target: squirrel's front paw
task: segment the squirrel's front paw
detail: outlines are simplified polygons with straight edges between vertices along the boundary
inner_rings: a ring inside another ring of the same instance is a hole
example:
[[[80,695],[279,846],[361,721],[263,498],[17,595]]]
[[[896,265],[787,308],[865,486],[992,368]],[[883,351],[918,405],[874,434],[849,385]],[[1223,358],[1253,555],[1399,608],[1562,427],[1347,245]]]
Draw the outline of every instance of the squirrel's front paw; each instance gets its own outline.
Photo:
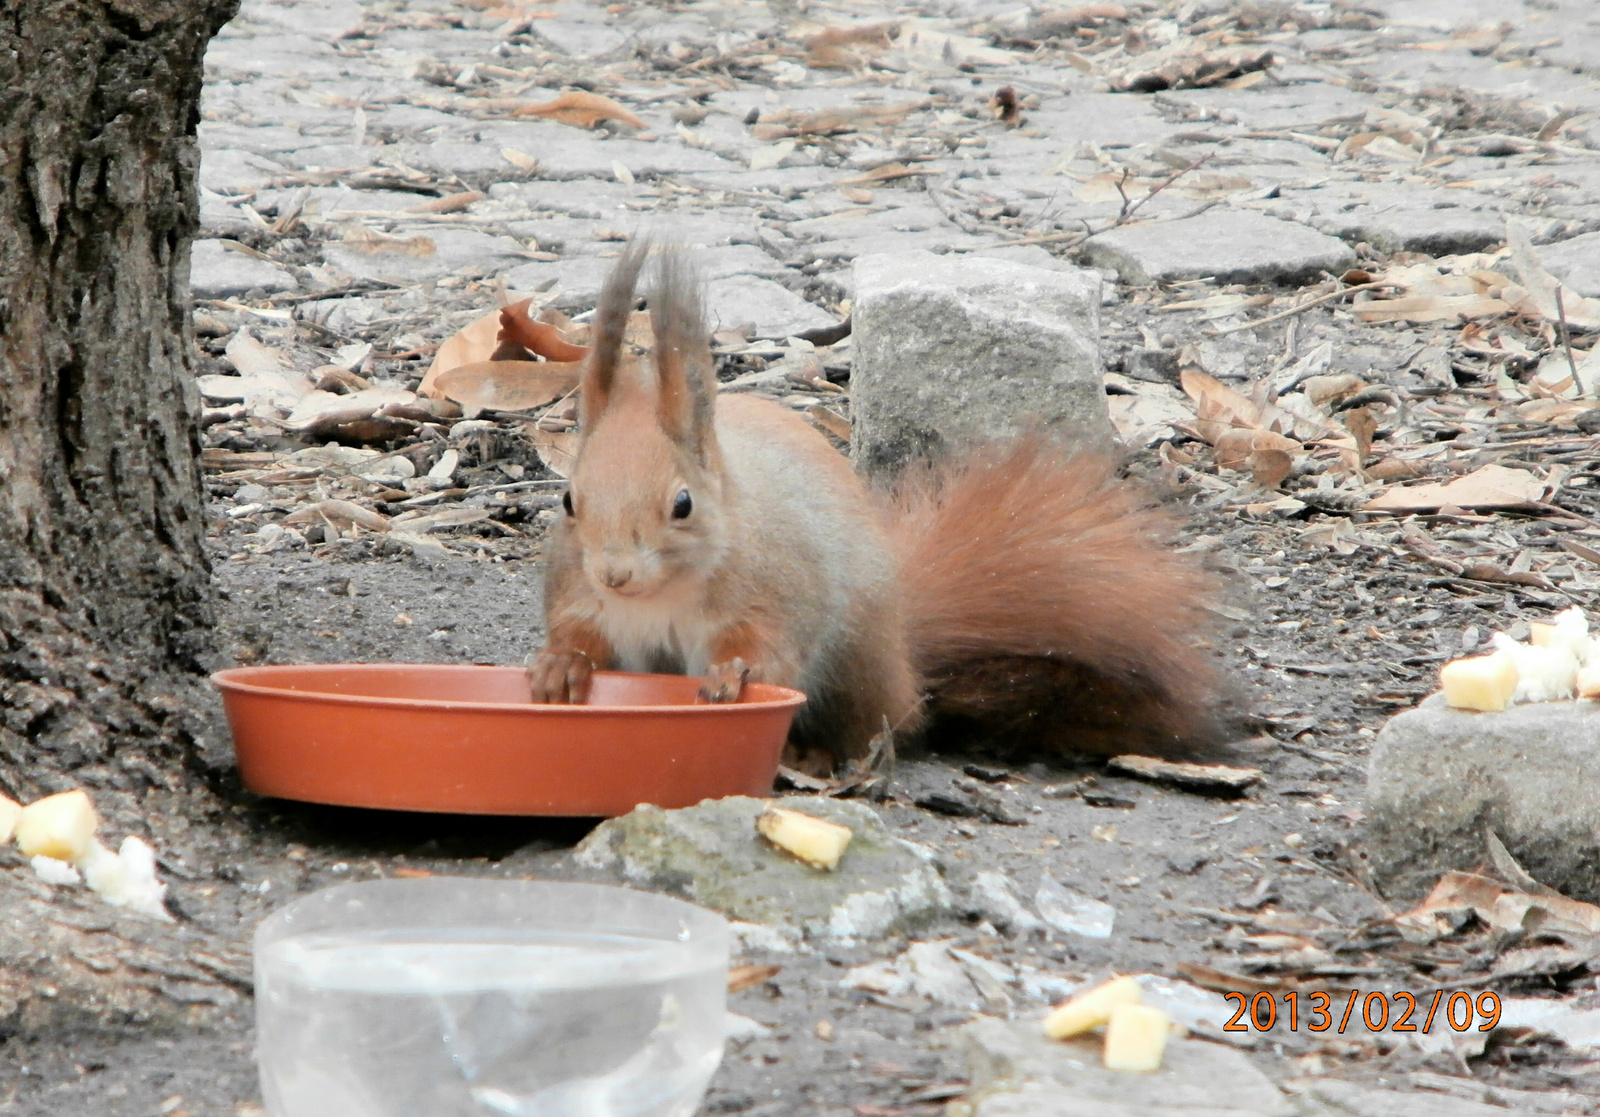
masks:
[[[711,665],[710,670],[699,691],[699,698],[710,703],[725,703],[737,701],[751,670],[741,658],[736,657],[730,661]]]
[[[594,666],[590,657],[581,651],[557,652],[546,649],[528,659],[526,669],[532,701],[536,703],[565,704],[581,704],[586,700]]]

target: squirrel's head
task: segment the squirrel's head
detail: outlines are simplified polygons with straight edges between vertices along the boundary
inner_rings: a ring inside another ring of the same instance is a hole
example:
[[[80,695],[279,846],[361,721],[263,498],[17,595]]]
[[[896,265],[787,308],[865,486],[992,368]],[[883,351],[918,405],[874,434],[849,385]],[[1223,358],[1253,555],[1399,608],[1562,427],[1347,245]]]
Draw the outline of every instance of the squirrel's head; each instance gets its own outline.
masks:
[[[669,251],[659,258],[657,283],[648,300],[654,343],[649,367],[626,352],[625,334],[638,275],[648,253],[648,244],[638,243],[623,256],[602,292],[595,320],[593,349],[583,377],[580,402],[583,439],[563,503],[564,529],[577,544],[585,573],[603,599],[648,599],[715,569],[725,544],[721,515],[725,497],[721,459],[714,432],[715,379],[698,288],[683,254]]]

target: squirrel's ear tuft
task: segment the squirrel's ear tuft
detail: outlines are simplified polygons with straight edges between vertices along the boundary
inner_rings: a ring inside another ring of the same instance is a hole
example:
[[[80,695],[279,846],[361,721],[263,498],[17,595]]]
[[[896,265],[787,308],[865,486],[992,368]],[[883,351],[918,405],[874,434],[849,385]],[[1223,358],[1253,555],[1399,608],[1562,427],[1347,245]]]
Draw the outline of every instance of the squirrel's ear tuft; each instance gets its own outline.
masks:
[[[668,434],[703,461],[711,457],[716,385],[700,282],[685,249],[675,245],[658,254],[656,283],[649,300],[659,392],[659,421]]]
[[[649,239],[636,238],[622,255],[608,277],[599,297],[594,320],[591,351],[582,376],[580,404],[582,424],[585,430],[592,430],[594,423],[605,409],[615,389],[622,361],[626,331],[636,298],[635,291],[639,275],[650,252]]]

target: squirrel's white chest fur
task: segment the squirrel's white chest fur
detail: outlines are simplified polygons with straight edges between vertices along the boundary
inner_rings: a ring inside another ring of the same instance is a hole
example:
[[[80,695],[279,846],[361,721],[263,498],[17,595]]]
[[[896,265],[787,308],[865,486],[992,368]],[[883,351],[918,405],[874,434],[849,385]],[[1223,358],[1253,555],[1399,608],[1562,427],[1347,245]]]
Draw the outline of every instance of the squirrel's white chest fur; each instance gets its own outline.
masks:
[[[709,672],[714,627],[708,622],[705,609],[688,607],[674,595],[654,595],[649,598],[636,600],[611,596],[601,599],[594,620],[616,653],[616,666],[625,671],[682,673],[692,675],[705,675]]]

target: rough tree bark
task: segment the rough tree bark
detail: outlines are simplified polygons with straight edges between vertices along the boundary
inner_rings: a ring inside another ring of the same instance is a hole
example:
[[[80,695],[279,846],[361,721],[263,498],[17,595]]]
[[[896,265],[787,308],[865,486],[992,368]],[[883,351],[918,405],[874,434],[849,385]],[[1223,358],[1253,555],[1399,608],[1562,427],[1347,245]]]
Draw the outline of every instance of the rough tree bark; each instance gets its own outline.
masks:
[[[14,796],[80,783],[128,789],[151,777],[148,755],[166,753],[181,737],[173,685],[152,679],[198,669],[211,619],[193,410],[187,281],[189,247],[196,225],[197,126],[205,43],[235,11],[238,0],[0,0],[0,786]],[[128,749],[128,764],[115,764],[119,746],[131,741],[149,746]]]
[[[209,573],[204,556],[188,307],[189,246],[197,224],[198,123],[204,46],[237,7],[238,0],[0,0],[0,791],[22,799],[69,786],[88,786],[120,832],[135,828],[140,802],[182,786],[192,708],[211,624]],[[214,995],[219,970],[238,985],[237,959],[223,959],[207,931],[131,919],[85,895],[51,894],[10,850],[0,859],[12,878],[0,904],[0,1033],[50,1026],[180,1021],[231,995]]]

